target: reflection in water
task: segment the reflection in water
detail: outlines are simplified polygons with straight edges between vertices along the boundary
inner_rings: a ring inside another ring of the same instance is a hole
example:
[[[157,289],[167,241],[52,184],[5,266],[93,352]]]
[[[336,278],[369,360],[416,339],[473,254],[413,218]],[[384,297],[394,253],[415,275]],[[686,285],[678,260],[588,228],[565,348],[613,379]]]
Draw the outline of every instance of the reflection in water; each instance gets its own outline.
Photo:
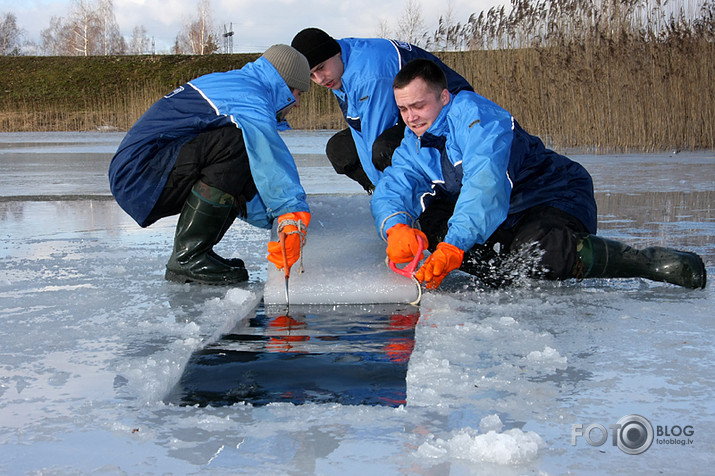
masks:
[[[715,196],[714,191],[686,192],[681,191],[667,192],[654,191],[637,193],[596,193],[599,219],[599,234],[612,236],[616,235],[634,245],[651,245],[681,248],[694,248],[707,259],[715,259],[715,220],[713,216],[713,200]]]
[[[343,404],[359,404],[397,406],[405,404],[407,365],[414,346],[415,327],[419,318],[418,308],[408,305],[331,305],[291,306],[289,314],[285,309],[266,309],[260,304],[253,316],[242,321],[218,341],[194,353],[190,359],[180,381],[165,400],[170,403],[220,406],[243,402],[261,405],[273,402],[289,402],[297,404],[309,402],[335,402]]]

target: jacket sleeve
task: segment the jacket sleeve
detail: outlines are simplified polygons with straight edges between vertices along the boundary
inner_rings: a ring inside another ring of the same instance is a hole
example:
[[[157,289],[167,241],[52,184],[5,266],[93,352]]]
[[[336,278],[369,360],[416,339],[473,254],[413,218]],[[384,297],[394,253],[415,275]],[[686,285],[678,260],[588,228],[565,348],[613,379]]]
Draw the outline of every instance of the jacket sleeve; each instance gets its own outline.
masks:
[[[406,147],[404,143],[393,153],[392,165],[385,170],[373,193],[371,208],[377,230],[383,240],[387,239],[386,230],[399,223],[403,223],[413,227],[417,219],[423,211],[421,197],[432,192],[431,184],[427,177],[410,165],[406,157]]]
[[[191,82],[214,109],[215,114],[236,124],[242,131],[252,177],[261,200],[255,200],[255,212],[260,212],[260,205],[266,206],[261,216],[252,217],[250,221],[269,222],[287,212],[308,211],[305,193],[301,185],[294,159],[279,134],[276,112],[294,101],[290,90],[272,65],[262,57],[254,62],[246,64],[242,69],[202,76]]]
[[[348,100],[348,116],[360,117],[360,131],[350,128],[356,145],[361,162],[368,176],[375,185],[381,176],[374,166],[372,160],[372,147],[376,139],[382,132],[396,124],[399,113],[396,105],[392,88],[392,78],[384,78],[373,79],[360,85],[359,89],[354,91]]]
[[[508,214],[512,184],[507,172],[510,156],[513,135],[511,114],[495,105],[488,104],[484,107],[469,107],[466,114],[458,118],[458,122],[452,124],[457,146],[461,153],[463,176],[462,186],[453,215],[449,221],[449,229],[444,241],[465,251],[477,244],[483,244],[506,218]]]
[[[270,221],[285,213],[300,211],[309,211],[304,190],[300,182],[298,171],[293,156],[277,131],[277,120],[263,111],[269,108],[256,104],[252,111],[248,113],[245,109],[239,114],[233,115],[234,120],[242,130],[248,156],[251,173],[261,200],[266,209],[267,218]]]

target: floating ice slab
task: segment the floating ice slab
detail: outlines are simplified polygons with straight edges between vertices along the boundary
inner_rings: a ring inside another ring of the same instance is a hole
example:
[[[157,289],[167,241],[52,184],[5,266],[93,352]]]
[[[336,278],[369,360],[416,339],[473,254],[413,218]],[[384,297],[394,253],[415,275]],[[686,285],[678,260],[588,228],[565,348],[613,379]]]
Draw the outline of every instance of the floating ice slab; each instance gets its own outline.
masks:
[[[382,303],[407,303],[415,301],[420,293],[415,281],[392,272],[385,264],[385,244],[376,231],[369,206],[369,195],[346,195],[342,196],[311,196],[309,200],[312,215],[303,256],[304,273],[299,274],[299,263],[293,266],[289,281],[289,304],[359,304]],[[286,304],[284,274],[270,264],[264,291],[265,304]]]

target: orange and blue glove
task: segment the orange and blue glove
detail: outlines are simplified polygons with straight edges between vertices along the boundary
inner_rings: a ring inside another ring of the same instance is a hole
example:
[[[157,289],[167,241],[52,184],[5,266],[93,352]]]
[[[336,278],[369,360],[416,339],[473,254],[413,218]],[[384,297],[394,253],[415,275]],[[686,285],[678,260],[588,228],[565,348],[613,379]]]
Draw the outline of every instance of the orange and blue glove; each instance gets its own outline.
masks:
[[[428,257],[418,271],[416,272],[415,277],[418,281],[425,283],[426,289],[436,289],[441,283],[447,274],[461,266],[464,256],[464,251],[451,244],[444,242],[440,242],[437,246],[435,251]]]
[[[396,224],[387,230],[387,247],[386,252],[389,259],[394,263],[407,263],[412,261],[421,248],[426,249],[428,245],[428,241],[426,236],[422,231],[412,228],[405,224]],[[422,248],[419,243],[418,236],[423,240]]]
[[[287,265],[290,269],[301,257],[303,244],[305,243],[305,238],[307,229],[311,216],[309,212],[294,212],[281,215],[278,219],[278,231],[286,233],[285,243],[287,264],[284,261],[280,241],[269,241],[267,247],[268,251],[268,255],[267,259],[275,265],[279,269],[283,269]]]

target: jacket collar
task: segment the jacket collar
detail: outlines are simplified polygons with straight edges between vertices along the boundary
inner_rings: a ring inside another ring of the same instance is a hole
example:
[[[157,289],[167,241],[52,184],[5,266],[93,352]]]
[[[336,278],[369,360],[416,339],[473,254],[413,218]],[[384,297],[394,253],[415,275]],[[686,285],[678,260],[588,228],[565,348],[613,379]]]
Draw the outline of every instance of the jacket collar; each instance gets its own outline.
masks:
[[[258,78],[267,88],[275,108],[275,114],[296,101],[291,90],[275,68],[265,57],[260,57],[252,63],[253,67],[256,71]]]

